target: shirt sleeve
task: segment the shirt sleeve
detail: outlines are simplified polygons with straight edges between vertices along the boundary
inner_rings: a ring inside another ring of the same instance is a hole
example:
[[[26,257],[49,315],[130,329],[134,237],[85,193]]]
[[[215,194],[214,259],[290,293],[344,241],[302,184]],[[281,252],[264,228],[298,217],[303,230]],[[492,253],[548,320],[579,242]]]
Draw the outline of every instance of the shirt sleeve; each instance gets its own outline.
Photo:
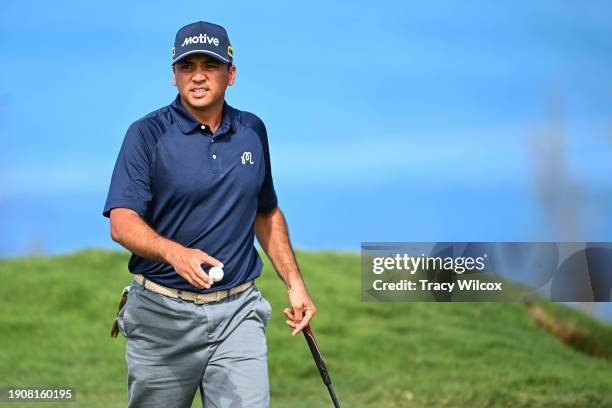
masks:
[[[149,203],[152,199],[151,184],[153,148],[144,138],[141,123],[136,122],[128,128],[114,168],[107,198],[102,215],[110,218],[110,211],[114,208],[128,208],[134,210],[144,219]]]
[[[278,203],[273,182],[267,133],[264,123],[258,119],[256,129],[262,145],[265,163],[265,177],[258,198],[258,212],[266,213],[269,212],[277,207]]]

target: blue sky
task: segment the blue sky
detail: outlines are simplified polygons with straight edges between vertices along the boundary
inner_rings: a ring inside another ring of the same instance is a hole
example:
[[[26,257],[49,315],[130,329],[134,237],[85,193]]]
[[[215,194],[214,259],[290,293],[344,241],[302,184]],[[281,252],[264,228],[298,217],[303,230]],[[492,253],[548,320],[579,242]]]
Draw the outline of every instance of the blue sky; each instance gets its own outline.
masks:
[[[226,95],[230,105],[257,113],[268,126],[274,175],[280,202],[289,220],[293,241],[297,246],[358,251],[360,241],[522,240],[567,240],[537,200],[534,169],[544,161],[531,148],[535,136],[549,143],[548,131],[559,123],[563,132],[565,173],[557,175],[574,186],[580,230],[571,239],[611,240],[612,108],[612,6],[609,2],[519,1],[506,4],[483,1],[410,3],[398,1],[361,2],[255,3],[190,2],[168,3],[108,1],[101,4],[71,1],[48,2],[4,2],[1,23],[0,130],[3,144],[0,154],[0,257],[36,251],[61,252],[89,246],[115,247],[108,235],[108,223],[101,214],[112,168],[125,131],[132,121],[172,101],[175,95],[170,73],[170,51],[176,29],[197,19],[218,22],[229,30],[238,70],[237,84]]]

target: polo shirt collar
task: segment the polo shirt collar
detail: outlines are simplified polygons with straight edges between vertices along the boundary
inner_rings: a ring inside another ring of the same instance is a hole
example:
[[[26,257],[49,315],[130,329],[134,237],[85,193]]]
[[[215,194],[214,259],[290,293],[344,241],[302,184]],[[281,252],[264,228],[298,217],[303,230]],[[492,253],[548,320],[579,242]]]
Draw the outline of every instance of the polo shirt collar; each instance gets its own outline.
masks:
[[[184,107],[180,102],[180,95],[177,95],[171,105],[174,116],[179,127],[184,134],[190,133],[196,128],[201,126],[200,122],[195,119]],[[221,123],[215,134],[223,134],[231,131],[231,132],[235,133],[234,109],[224,101]]]

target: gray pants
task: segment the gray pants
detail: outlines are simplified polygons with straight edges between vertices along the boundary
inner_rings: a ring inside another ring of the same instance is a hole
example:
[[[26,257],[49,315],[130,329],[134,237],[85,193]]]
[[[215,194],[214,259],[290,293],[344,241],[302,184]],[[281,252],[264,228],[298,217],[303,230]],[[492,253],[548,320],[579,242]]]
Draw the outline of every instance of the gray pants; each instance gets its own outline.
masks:
[[[200,388],[203,406],[207,408],[226,407],[269,407],[269,389],[265,330],[271,314],[271,307],[254,285],[245,291],[218,302],[198,305],[190,302],[169,298],[146,289],[133,281],[125,304],[119,314],[119,327],[122,334],[127,338],[126,359],[128,370],[128,407],[161,407],[168,408],[191,407],[196,391]]]

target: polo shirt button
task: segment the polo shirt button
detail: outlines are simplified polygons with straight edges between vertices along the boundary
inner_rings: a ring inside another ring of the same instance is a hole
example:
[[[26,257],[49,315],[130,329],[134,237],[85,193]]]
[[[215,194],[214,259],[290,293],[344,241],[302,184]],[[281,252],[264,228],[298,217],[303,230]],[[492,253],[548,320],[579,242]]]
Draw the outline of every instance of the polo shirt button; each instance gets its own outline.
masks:
[[[216,159],[216,155],[214,153],[212,156],[213,159]]]
[[[206,126],[205,125],[201,125],[201,129],[204,130],[206,130]]]

